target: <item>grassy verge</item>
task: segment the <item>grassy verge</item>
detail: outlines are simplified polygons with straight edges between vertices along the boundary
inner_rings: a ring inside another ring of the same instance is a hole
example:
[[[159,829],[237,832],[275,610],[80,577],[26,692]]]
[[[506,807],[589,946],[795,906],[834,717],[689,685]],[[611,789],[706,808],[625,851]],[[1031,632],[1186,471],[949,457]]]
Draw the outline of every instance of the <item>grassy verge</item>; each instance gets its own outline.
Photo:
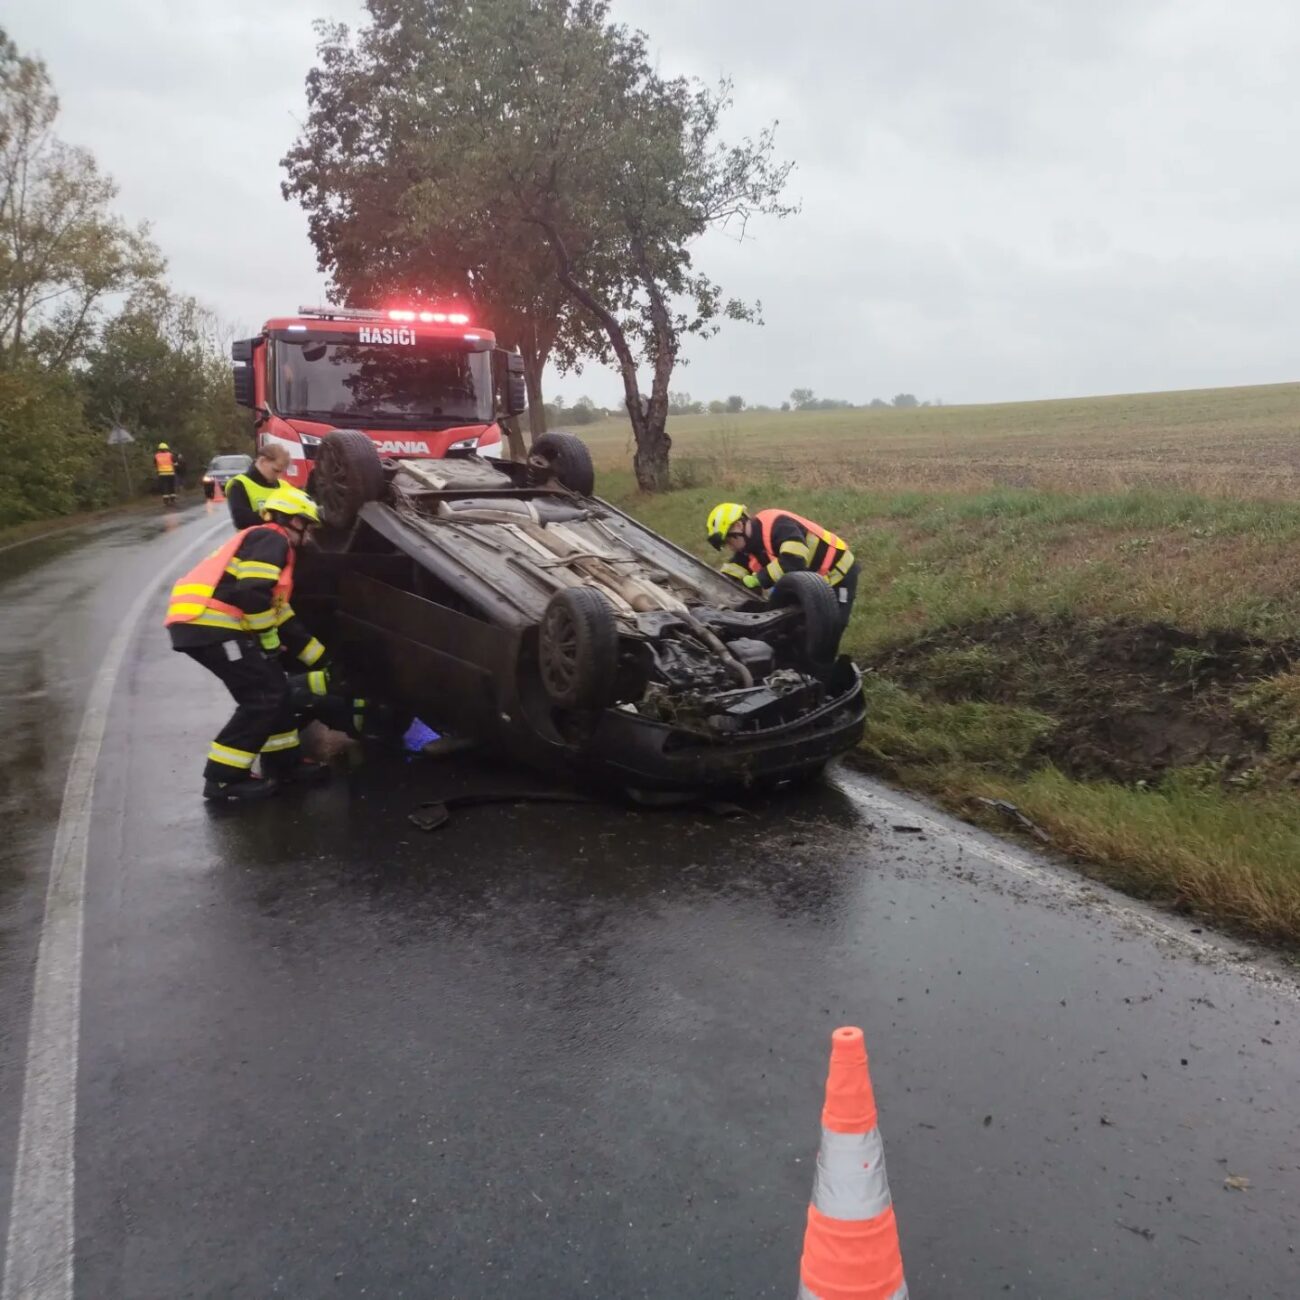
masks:
[[[604,494],[711,562],[701,527],[708,508],[724,495],[758,507],[785,504],[849,536],[865,570],[845,647],[868,669],[871,716],[860,759],[874,769],[979,818],[982,797],[1012,801],[1091,873],[1137,894],[1207,917],[1233,930],[1286,946],[1300,943],[1300,680],[1289,668],[1300,659],[1300,590],[1292,567],[1300,537],[1300,505],[1167,486],[1111,491],[1029,487],[826,486],[797,463],[733,474],[722,488],[691,484],[659,498],[642,496],[610,455],[601,470]]]

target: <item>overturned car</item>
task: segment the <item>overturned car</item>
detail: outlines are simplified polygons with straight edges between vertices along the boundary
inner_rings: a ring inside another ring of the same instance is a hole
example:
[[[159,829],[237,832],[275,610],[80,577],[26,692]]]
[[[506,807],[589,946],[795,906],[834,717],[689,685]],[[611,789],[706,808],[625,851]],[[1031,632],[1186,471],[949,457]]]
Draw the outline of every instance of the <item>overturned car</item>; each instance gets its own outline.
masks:
[[[554,433],[539,439],[526,465],[469,457],[384,463],[366,436],[338,430],[324,440],[313,483],[327,527],[300,558],[294,606],[330,643],[357,688],[532,766],[609,786],[653,792],[763,786],[816,775],[830,758],[856,745],[864,728],[864,702],[858,670],[839,651],[838,604],[822,579],[808,573],[787,574],[764,602],[594,495],[591,459],[579,439]]]

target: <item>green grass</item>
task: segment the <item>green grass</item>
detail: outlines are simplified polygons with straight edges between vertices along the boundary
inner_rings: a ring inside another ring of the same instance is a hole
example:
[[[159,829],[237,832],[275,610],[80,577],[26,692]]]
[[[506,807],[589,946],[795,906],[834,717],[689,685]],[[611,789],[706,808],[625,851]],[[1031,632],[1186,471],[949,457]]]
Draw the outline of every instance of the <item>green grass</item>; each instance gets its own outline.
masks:
[[[885,671],[869,674],[870,720],[861,758],[875,769],[975,815],[978,796],[1009,799],[1051,834],[1056,845],[1114,883],[1274,942],[1300,944],[1300,680],[1278,667],[1213,678],[1211,692],[1221,714],[1239,718],[1243,735],[1258,734],[1258,755],[1232,762],[1176,764],[1146,783],[1072,779],[1047,755],[1068,744],[1072,716],[1035,677],[1033,662],[1010,664],[977,639],[925,646],[1009,615],[1068,630],[1155,622],[1208,640],[1177,648],[1150,683],[1151,704],[1177,722],[1202,708],[1199,681],[1216,663],[1212,638],[1228,628],[1273,645],[1300,640],[1300,432],[1300,384],[1261,388],[918,411],[758,414],[673,421],[676,491],[655,498],[639,494],[630,475],[627,429],[615,420],[582,431],[594,448],[602,493],[712,563],[702,530],[707,510],[720,499],[791,507],[847,536],[864,566],[859,598],[844,646],[863,663],[919,663],[905,685]],[[1061,681],[1060,697],[1089,688],[1082,668],[1077,682]]]
[[[679,478],[723,485],[796,477],[800,484],[815,487],[847,482],[864,489],[973,490],[996,488],[1049,488],[1071,493],[1110,493],[1135,487],[1178,488],[1201,496],[1300,497],[1300,457],[1296,455],[1300,415],[1300,383],[1243,388],[901,411],[779,412],[677,417],[669,421]],[[630,462],[630,431],[624,419],[613,419],[577,430],[591,444],[600,468],[622,468]]]

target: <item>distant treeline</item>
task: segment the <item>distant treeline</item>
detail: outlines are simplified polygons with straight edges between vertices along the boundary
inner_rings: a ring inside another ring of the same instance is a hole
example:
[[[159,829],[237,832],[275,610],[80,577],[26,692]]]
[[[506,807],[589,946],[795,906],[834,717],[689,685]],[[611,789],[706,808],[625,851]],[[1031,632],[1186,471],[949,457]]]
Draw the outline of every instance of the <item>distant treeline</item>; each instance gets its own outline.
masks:
[[[944,406],[940,399],[922,401],[912,394],[900,393],[889,401],[876,397],[867,402],[856,403],[839,399],[817,398],[811,389],[795,388],[788,399],[777,407],[761,404],[750,404],[741,395],[731,395],[724,399],[696,400],[687,392],[673,392],[669,394],[668,415],[672,416],[737,414],[744,411],[767,412],[812,411],[908,409]],[[579,426],[622,414],[623,408],[606,409],[598,406],[588,397],[580,397],[572,406],[566,406],[561,399],[545,405],[547,427]]]

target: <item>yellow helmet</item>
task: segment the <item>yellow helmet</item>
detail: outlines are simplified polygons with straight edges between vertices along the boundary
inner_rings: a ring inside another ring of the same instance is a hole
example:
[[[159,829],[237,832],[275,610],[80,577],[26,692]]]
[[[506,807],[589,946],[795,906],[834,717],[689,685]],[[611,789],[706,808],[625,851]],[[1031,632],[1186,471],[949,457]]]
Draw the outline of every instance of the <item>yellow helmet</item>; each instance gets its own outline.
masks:
[[[169,445],[165,442],[160,442],[158,445],[158,450],[169,450]]]
[[[728,502],[716,505],[707,517],[706,532],[709,540],[715,549],[721,549],[725,538],[735,524],[747,515],[747,509],[743,504]]]
[[[261,512],[263,516],[278,515],[288,518],[303,517],[311,524],[321,524],[321,519],[317,505],[306,493],[290,485],[281,485],[265,499]]]

